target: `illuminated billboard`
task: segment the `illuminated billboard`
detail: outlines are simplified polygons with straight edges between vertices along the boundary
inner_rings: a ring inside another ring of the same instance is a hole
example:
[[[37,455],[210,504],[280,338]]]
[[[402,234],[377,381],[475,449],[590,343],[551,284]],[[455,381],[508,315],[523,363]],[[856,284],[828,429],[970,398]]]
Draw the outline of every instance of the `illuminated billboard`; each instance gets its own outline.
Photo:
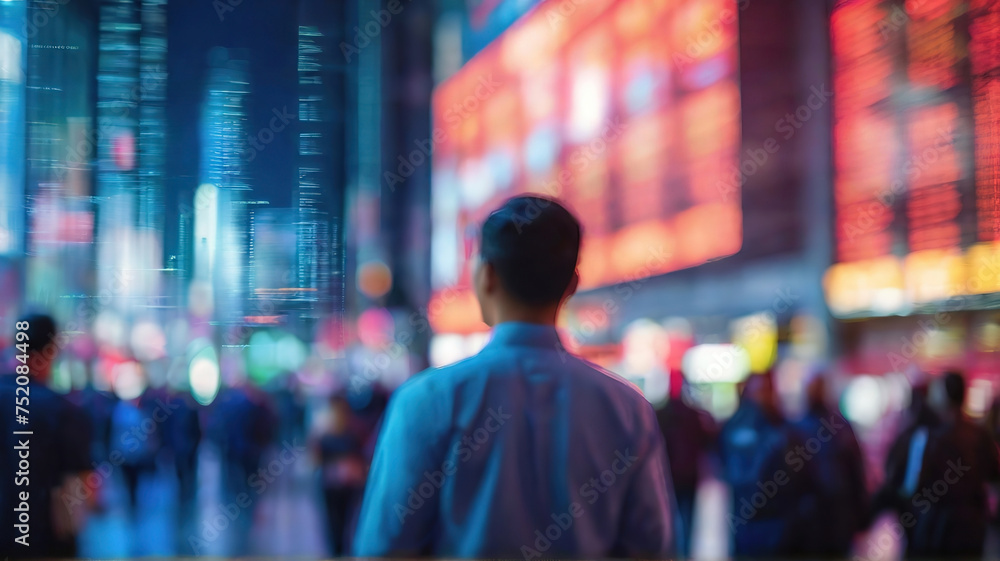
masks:
[[[691,267],[738,252],[742,243],[741,196],[728,178],[737,167],[740,136],[736,2],[732,0],[595,0],[559,11],[556,2],[543,2],[434,92],[434,132],[409,158],[400,156],[401,175],[416,155],[433,153],[431,321],[438,332],[469,332],[483,329],[470,287],[470,262],[479,225],[486,215],[508,197],[531,192],[560,198],[582,219],[585,235],[580,266],[582,290]]]
[[[1000,5],[991,0],[924,0],[920,1],[842,0],[836,3],[831,20],[835,87],[834,138],[836,237],[836,264],[826,275],[827,299],[835,316],[907,313],[923,304],[1000,291],[1000,94]]]

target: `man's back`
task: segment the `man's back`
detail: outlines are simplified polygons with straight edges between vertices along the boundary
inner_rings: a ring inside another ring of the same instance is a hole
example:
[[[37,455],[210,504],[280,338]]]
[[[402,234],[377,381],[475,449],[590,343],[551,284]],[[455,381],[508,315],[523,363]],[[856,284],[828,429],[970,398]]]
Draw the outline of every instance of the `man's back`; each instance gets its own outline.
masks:
[[[988,517],[987,484],[997,482],[1000,477],[1000,462],[995,444],[983,428],[963,417],[954,421],[945,422],[930,433],[920,473],[919,484],[911,501],[917,512],[918,530],[925,530],[915,537],[915,550],[939,556],[954,556],[973,557],[982,555]]]
[[[663,556],[669,554],[672,536],[665,453],[653,410],[633,386],[565,352],[553,327],[510,322],[497,325],[491,343],[476,357],[442,369],[419,375],[398,390],[389,407],[371,471],[355,545],[358,556],[399,555],[430,553],[440,556],[478,557],[629,556]]]

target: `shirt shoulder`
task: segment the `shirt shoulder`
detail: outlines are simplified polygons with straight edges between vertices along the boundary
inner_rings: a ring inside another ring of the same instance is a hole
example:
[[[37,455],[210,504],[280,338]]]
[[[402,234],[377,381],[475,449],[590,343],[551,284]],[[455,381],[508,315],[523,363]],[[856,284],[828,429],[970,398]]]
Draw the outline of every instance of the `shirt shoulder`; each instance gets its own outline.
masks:
[[[655,435],[658,441],[661,431],[656,411],[637,385],[614,373],[581,357],[570,355],[574,365],[573,379],[575,384],[581,384],[587,393],[600,396],[601,402],[609,406],[609,411],[615,411],[614,415],[623,423],[622,427],[634,438],[645,442],[649,440],[651,435]]]
[[[445,366],[428,368],[412,376],[399,386],[393,394],[394,398],[401,399],[397,396],[405,396],[405,399],[410,399],[420,396],[428,396],[438,394],[449,394],[458,386],[474,375],[479,375],[494,362],[482,352],[478,354]]]
[[[574,367],[586,376],[590,381],[617,398],[632,402],[647,404],[652,412],[652,407],[639,387],[634,383],[615,373],[576,355],[570,355],[570,360],[575,363]]]

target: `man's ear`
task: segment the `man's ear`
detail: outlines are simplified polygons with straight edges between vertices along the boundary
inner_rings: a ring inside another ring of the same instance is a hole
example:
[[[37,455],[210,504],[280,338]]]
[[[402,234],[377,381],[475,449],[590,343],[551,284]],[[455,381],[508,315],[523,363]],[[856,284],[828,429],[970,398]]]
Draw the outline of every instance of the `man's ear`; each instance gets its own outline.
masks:
[[[480,261],[476,274],[480,277],[475,281],[479,283],[484,295],[491,295],[496,292],[498,283],[498,276],[496,271],[492,264],[486,261]]]
[[[574,270],[574,272],[566,289],[563,296],[563,301],[567,300],[576,293],[578,288],[580,279],[578,270]]]

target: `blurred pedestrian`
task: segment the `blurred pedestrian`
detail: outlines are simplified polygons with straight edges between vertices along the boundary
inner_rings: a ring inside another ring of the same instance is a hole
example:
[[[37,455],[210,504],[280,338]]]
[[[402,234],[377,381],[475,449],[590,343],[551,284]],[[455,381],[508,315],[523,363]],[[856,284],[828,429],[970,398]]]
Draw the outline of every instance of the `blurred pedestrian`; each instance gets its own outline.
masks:
[[[154,416],[149,399],[143,400],[142,397],[147,388],[148,380],[140,365],[133,361],[117,367],[114,381],[115,391],[119,398],[112,415],[111,432],[112,451],[121,455],[121,472],[124,479],[133,522],[139,521],[139,485],[147,481],[156,474],[157,458],[161,451],[163,437],[162,430]]]
[[[250,386],[243,377],[233,377],[233,386],[222,389],[213,404],[210,415],[216,444],[222,453],[223,467],[223,483],[227,501],[232,501],[242,492],[248,489],[249,477],[259,470],[264,453],[271,444],[276,431],[277,417],[266,393]]]
[[[911,388],[910,402],[900,422],[901,429],[889,448],[885,471],[885,482],[876,496],[878,507],[894,506],[900,497],[909,500],[905,489],[916,486],[915,477],[918,473],[929,433],[940,425],[941,420],[928,401],[929,386],[925,383],[916,385]],[[916,462],[909,462],[911,456],[915,458]],[[907,476],[908,470],[914,473]],[[907,484],[906,479],[914,480]]]
[[[870,503],[861,448],[850,424],[842,415],[828,404],[826,372],[814,371],[807,383],[807,413],[797,424],[800,434],[817,438],[818,446],[807,450],[816,478],[814,517],[806,528],[810,533],[806,542],[808,555],[813,556],[848,558],[855,535],[871,525]]]
[[[901,424],[902,428],[890,447],[886,459],[884,481],[873,497],[873,516],[886,509],[895,511],[906,536],[906,549],[908,557],[917,556],[920,552],[917,548],[916,525],[912,505],[914,496],[917,491],[925,450],[930,433],[940,425],[940,419],[928,403],[928,386],[924,383],[917,383],[911,387],[910,403],[903,417]]]
[[[359,437],[357,424],[353,422],[353,413],[346,399],[340,395],[333,395],[329,402],[330,409],[328,418],[320,433],[312,439],[312,447],[320,465],[328,527],[328,535],[333,556],[338,557],[347,553],[350,540],[349,530],[363,491],[367,469],[362,452],[362,441]]]
[[[916,518],[916,530],[913,534],[914,543],[907,553],[942,558],[981,558],[984,549],[987,526],[990,515],[987,501],[989,485],[1000,481],[1000,459],[996,445],[984,428],[970,420],[963,412],[966,392],[965,378],[957,372],[947,372],[930,386],[929,402],[941,418],[941,423],[929,436],[912,503]]]
[[[164,423],[165,447],[169,453],[177,477],[179,494],[179,517],[182,522],[194,518],[197,496],[198,470],[198,454],[202,433],[198,406],[188,392],[173,389],[167,393],[165,405],[169,410],[169,415]]]
[[[657,420],[665,442],[675,497],[675,527],[679,528],[677,543],[678,553],[682,559],[690,557],[695,501],[698,487],[701,481],[708,453],[713,449],[716,432],[714,420],[705,412],[690,406],[686,401],[688,383],[683,378],[675,379],[676,383],[672,384],[670,398],[657,412]]]
[[[305,408],[298,390],[297,376],[292,372],[284,372],[270,381],[266,388],[276,409],[279,425],[279,429],[275,432],[276,442],[292,442],[303,437],[305,418]]]
[[[98,385],[95,381],[95,377],[99,375],[93,368],[87,367],[87,382],[83,388],[68,395],[67,398],[81,409],[87,413],[92,427],[91,450],[91,457],[93,464],[98,465],[109,462],[111,449],[111,428],[113,415],[118,399],[113,393],[98,389]],[[97,488],[93,490],[96,495],[95,500],[95,505],[98,509],[102,509],[106,506],[104,502],[106,498],[104,491],[107,481],[102,479]]]
[[[673,538],[666,456],[652,406],[633,385],[570,354],[561,343],[555,324],[562,304],[575,291],[581,235],[579,221],[557,202],[532,195],[512,198],[487,218],[482,227],[474,285],[484,322],[493,327],[492,339],[477,356],[450,366],[415,375],[394,392],[385,415],[369,477],[354,546],[356,556],[519,557],[666,557],[672,553]]]
[[[731,512],[727,517],[727,525],[731,533],[733,554],[738,557],[775,557],[801,555],[807,550],[806,527],[815,508],[813,497],[816,486],[813,463],[804,448],[804,440],[790,423],[785,420],[779,408],[771,373],[753,375],[745,382],[737,411],[724,425],[719,438],[720,457],[722,461],[724,478],[732,490]]]
[[[984,427],[994,442],[998,443],[1000,446],[1000,400],[995,398],[986,414]]]
[[[20,345],[16,372],[0,376],[0,401],[13,407],[17,404],[23,408],[0,415],[0,428],[3,445],[0,451],[0,462],[4,475],[0,488],[0,555],[13,558],[60,557],[77,557],[77,535],[93,495],[83,487],[91,478],[91,422],[84,411],[47,387],[60,348],[55,320],[45,315],[29,315],[16,322],[17,330],[27,336],[15,342]]]

